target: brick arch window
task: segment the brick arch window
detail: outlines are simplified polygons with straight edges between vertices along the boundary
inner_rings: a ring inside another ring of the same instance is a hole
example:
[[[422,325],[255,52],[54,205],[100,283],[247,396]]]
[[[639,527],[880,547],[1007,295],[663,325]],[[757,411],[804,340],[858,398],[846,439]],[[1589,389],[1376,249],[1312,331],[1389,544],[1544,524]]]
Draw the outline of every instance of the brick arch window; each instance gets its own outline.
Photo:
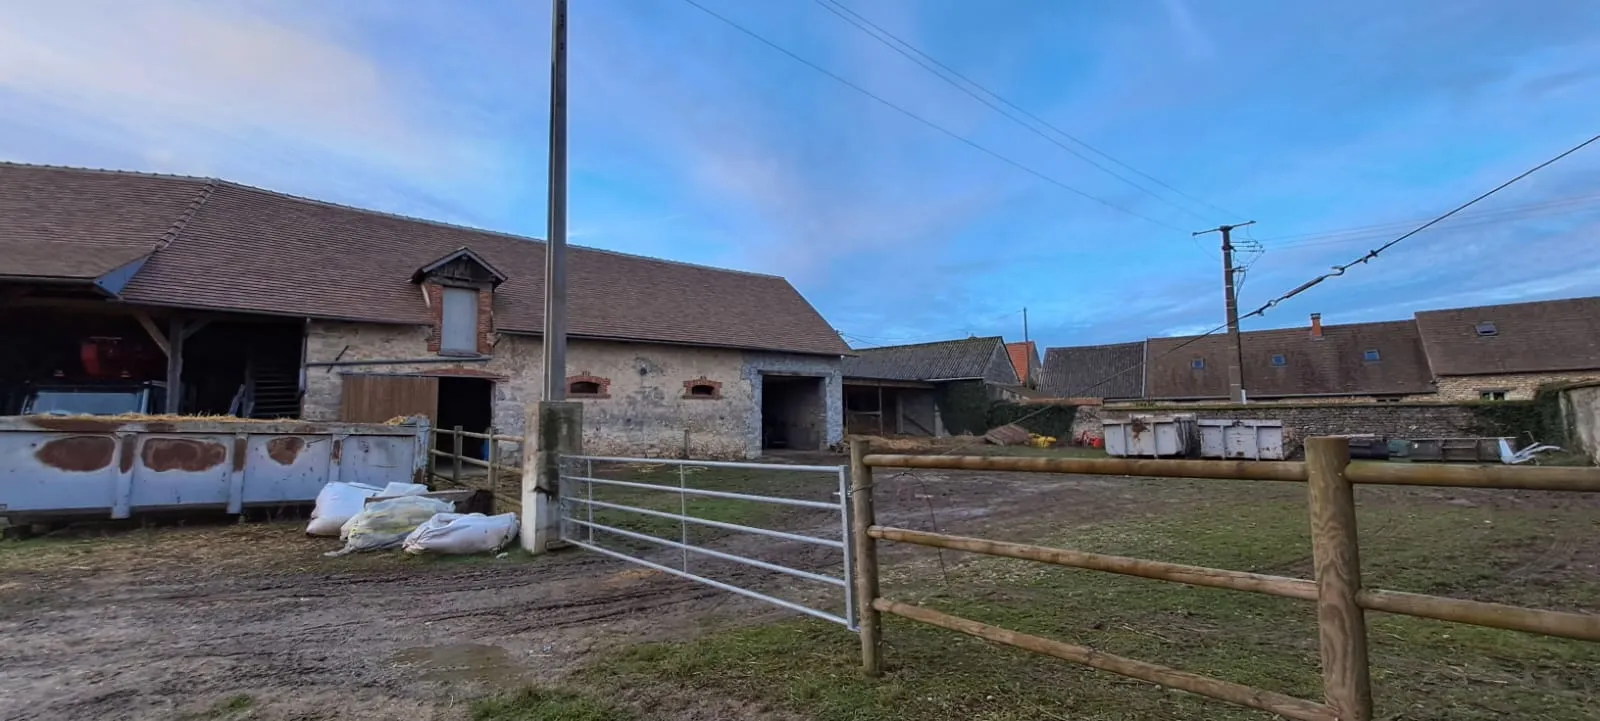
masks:
[[[721,381],[714,381],[703,376],[696,379],[684,381],[684,391],[683,398],[688,399],[720,399],[722,385]]]
[[[602,377],[594,376],[585,372],[578,375],[567,377],[567,396],[574,398],[609,398],[609,389],[610,379]]]

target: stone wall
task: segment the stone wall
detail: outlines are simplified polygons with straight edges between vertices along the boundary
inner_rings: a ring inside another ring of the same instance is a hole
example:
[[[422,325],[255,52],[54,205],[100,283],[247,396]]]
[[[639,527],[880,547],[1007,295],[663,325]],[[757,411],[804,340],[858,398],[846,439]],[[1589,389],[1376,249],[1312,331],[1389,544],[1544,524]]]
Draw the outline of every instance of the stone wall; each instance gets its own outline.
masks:
[[[1571,436],[1571,442],[1580,450],[1586,453],[1595,464],[1600,465],[1600,385],[1582,387],[1569,389],[1562,392],[1562,411]]]
[[[1478,401],[1484,391],[1502,391],[1506,393],[1505,400],[1532,400],[1539,387],[1543,385],[1600,381],[1600,371],[1583,372],[1455,376],[1440,377],[1436,379],[1439,400],[1445,402]]]
[[[842,439],[842,389],[838,359],[673,345],[575,340],[569,343],[567,365],[570,376],[604,380],[602,395],[571,398],[584,403],[584,444],[588,452],[617,455],[682,457],[685,453],[698,458],[746,458],[760,454],[761,432],[760,396],[762,373],[809,375],[823,378],[824,433],[830,446]],[[429,328],[315,321],[308,329],[306,362],[419,360],[426,362],[312,367],[307,370],[303,417],[317,421],[338,418],[342,375],[353,373],[471,375],[494,379],[492,417],[500,433],[522,435],[527,409],[538,401],[542,388],[542,345],[536,337],[499,334],[487,359],[442,359],[428,352]],[[711,396],[691,394],[693,385],[711,385],[715,391]]]
[[[1299,456],[1304,438],[1322,435],[1375,434],[1392,438],[1428,438],[1473,436],[1480,435],[1481,421],[1470,406],[1443,404],[1379,403],[1367,405],[1344,404],[1318,405],[1253,404],[1242,406],[1230,405],[1145,407],[1132,412],[1139,414],[1191,413],[1203,419],[1248,420],[1278,420],[1284,422],[1285,450],[1292,456]],[[1100,415],[1106,419],[1126,419],[1131,413],[1124,409],[1102,408]]]

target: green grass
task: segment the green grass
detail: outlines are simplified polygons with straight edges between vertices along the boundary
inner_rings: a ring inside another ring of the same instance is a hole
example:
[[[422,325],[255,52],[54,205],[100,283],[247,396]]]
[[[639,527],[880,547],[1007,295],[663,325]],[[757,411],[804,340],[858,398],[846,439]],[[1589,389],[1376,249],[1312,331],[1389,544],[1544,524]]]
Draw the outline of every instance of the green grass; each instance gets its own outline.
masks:
[[[983,642],[912,622],[888,619],[885,627],[887,676],[875,682],[859,675],[857,639],[834,625],[801,621],[719,632],[685,643],[636,647],[584,672],[583,679],[610,687],[662,687],[773,704],[821,721],[936,721],[1054,719],[1139,721],[1174,718],[1257,719],[1266,715]],[[1310,699],[1321,699],[1314,609],[1305,602],[1012,561],[951,554],[948,585],[935,570],[910,583],[886,584],[885,595],[1001,626]],[[1592,572],[1565,577],[1560,569],[1593,553],[1600,524],[1593,508],[1509,510],[1371,503],[1360,512],[1363,563],[1367,586],[1563,609],[1596,611],[1600,588]],[[1399,720],[1591,719],[1600,693],[1600,645],[1369,613],[1377,717]],[[1303,501],[1270,498],[1218,503],[1190,513],[1060,532],[1042,543],[1208,566],[1308,577],[1309,537]],[[1563,539],[1588,539],[1562,559]]]
[[[534,688],[528,688],[516,693],[479,700],[472,703],[470,718],[474,721],[626,721],[635,717],[632,713],[610,703],[577,693]]]

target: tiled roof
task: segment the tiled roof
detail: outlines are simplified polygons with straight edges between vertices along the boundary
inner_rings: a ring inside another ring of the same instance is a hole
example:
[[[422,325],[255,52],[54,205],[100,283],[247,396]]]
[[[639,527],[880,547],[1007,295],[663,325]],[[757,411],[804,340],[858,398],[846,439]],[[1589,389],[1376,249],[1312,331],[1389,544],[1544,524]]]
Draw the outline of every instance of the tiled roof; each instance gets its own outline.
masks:
[[[542,327],[544,243],[531,239],[352,208],[219,181],[0,163],[0,218],[0,229],[11,225],[15,207],[29,227],[61,228],[51,236],[0,234],[0,252],[47,239],[83,250],[107,243],[151,248],[187,215],[186,221],[138,272],[121,296],[128,302],[388,323],[423,324],[430,318],[412,278],[414,271],[464,246],[510,277],[495,290],[495,328],[509,332],[538,333]],[[850,352],[830,326],[785,279],[572,246],[569,256],[569,332],[574,336],[664,342],[833,355]],[[209,197],[195,210],[189,202],[209,187]],[[0,259],[0,276],[10,272],[10,261]],[[12,179],[28,179],[20,188]]]
[[[1035,343],[1031,341],[1006,343],[1006,349],[1011,363],[1020,380],[1026,385],[1031,377],[1039,368],[1040,364]]]
[[[208,181],[188,178],[117,173],[71,171],[63,169],[0,163],[0,277],[90,281],[154,252],[206,192]]]
[[[1054,397],[1092,397],[1118,399],[1139,398],[1143,395],[1145,342],[1106,345],[1054,348],[1047,349],[1042,372],[1042,388]]]
[[[1434,373],[1441,376],[1549,372],[1600,369],[1600,297],[1570,299],[1418,312],[1415,319]],[[1492,324],[1492,334],[1479,332],[1478,327],[1484,323]]]
[[[843,375],[847,377],[889,380],[920,381],[966,379],[981,379],[1013,386],[1019,382],[1013,372],[997,372],[994,361],[999,360],[999,371],[1008,371],[1009,360],[1002,348],[1003,342],[1000,337],[975,337],[967,339],[854,350],[855,356],[843,360]]]
[[[1251,398],[1333,395],[1389,395],[1426,393],[1435,391],[1416,325],[1412,320],[1324,326],[1322,339],[1314,339],[1307,328],[1253,331],[1240,334],[1244,389]],[[1146,396],[1150,398],[1221,398],[1227,395],[1228,336],[1216,333],[1182,347],[1191,337],[1149,339]],[[1367,360],[1368,351],[1377,351],[1378,361]],[[1203,367],[1195,368],[1197,359]]]

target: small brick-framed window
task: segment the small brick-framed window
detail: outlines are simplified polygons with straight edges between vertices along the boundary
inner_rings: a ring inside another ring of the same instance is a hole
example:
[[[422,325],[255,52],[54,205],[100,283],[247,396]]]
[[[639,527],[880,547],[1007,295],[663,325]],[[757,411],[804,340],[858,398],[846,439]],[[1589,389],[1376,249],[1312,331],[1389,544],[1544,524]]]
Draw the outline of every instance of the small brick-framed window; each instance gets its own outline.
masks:
[[[683,382],[684,390],[683,399],[702,399],[711,400],[720,399],[722,383],[703,377]]]
[[[609,379],[592,375],[585,372],[577,375],[567,377],[566,381],[568,397],[578,399],[598,399],[609,398]]]

